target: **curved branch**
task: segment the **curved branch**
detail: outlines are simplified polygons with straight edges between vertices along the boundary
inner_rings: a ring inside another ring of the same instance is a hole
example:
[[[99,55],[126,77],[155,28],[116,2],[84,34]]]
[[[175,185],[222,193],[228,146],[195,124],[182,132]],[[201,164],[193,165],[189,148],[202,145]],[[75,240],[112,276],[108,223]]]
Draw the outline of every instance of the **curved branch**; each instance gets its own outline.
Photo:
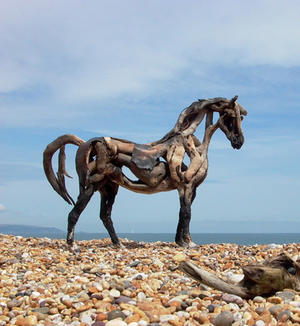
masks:
[[[229,284],[215,275],[205,270],[200,268],[193,264],[185,261],[180,263],[180,269],[187,274],[196,280],[206,285],[227,293],[234,294],[239,296],[243,298],[247,298],[251,297],[248,292],[247,289],[238,285]]]
[[[65,166],[65,161],[66,157],[65,152],[65,145],[63,145],[60,149],[58,159],[58,164],[57,181],[62,193],[71,201],[74,206],[75,204],[75,203],[73,199],[68,192],[66,188],[65,181],[65,176],[72,178],[67,172]]]
[[[182,174],[181,167],[183,162],[185,151],[184,146],[181,144],[176,143],[170,146],[169,150],[168,148],[166,159],[169,165],[169,169],[171,177],[175,182],[180,183],[182,179]]]
[[[185,149],[187,153],[190,158],[190,164],[187,170],[187,171],[184,172],[184,176],[185,182],[190,182],[193,177],[198,171],[201,167],[201,166],[204,161],[203,156],[202,157],[196,148],[193,137],[189,136],[187,141],[185,144]]]
[[[67,134],[59,137],[49,144],[47,146],[43,153],[43,165],[45,174],[49,182],[53,188],[66,202],[70,204],[74,203],[67,191],[64,185],[64,177],[62,181],[62,175],[67,175],[65,168],[65,160],[64,149],[61,153],[59,159],[59,166],[58,179],[53,170],[52,163],[52,158],[55,152],[62,147],[67,144],[73,144],[77,146],[85,142],[77,136],[69,134]]]

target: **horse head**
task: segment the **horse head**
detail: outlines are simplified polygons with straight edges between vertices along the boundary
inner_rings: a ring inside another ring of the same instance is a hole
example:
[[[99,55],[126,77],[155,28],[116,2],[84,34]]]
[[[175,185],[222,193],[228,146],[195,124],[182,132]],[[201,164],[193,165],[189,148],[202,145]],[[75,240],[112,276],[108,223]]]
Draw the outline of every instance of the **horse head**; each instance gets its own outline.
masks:
[[[192,104],[181,112],[175,125],[163,138],[155,142],[151,143],[151,145],[155,145],[164,142],[177,135],[181,135],[186,137],[195,133],[197,128],[206,115],[206,127],[213,125],[213,113],[216,112],[220,115],[218,120],[214,126],[214,131],[219,127],[230,141],[233,148],[240,149],[244,142],[244,138],[241,125],[244,116],[247,115],[247,111],[242,106],[236,102],[238,96],[236,96],[230,100],[221,97],[209,99],[202,99],[192,103]]]
[[[230,141],[233,148],[236,149],[240,149],[244,142],[244,137],[242,129],[242,124],[243,116],[247,116],[247,111],[239,104],[236,101],[238,97],[237,95],[230,100],[224,99],[220,99],[220,101],[211,105],[211,109],[214,111],[219,112],[220,116],[217,124],[219,128],[223,131],[226,136]]]

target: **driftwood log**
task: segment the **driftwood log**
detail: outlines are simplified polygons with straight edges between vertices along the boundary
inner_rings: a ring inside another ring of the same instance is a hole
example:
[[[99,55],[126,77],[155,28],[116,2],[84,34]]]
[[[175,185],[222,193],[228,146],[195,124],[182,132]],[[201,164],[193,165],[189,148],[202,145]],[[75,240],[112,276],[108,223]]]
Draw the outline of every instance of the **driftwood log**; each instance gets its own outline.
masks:
[[[185,261],[180,263],[180,269],[188,275],[200,282],[211,287],[226,293],[234,294],[246,299],[260,295],[261,296],[267,296],[272,295],[276,292],[286,289],[292,289],[296,291],[300,291],[300,264],[292,260],[290,257],[283,253],[273,259],[266,260],[263,264],[255,265],[249,265],[242,267],[244,277],[238,284],[231,284],[218,277],[214,274],[203,269],[190,262]]]
[[[120,243],[115,231],[111,217],[112,208],[119,186],[135,192],[146,194],[152,194],[165,191],[177,190],[179,194],[180,204],[179,220],[175,240],[179,246],[193,246],[189,228],[191,216],[191,207],[196,195],[196,189],[206,178],[208,167],[207,153],[212,136],[217,129],[222,130],[234,149],[240,149],[244,142],[242,127],[243,116],[247,114],[246,110],[236,102],[237,96],[232,99],[218,98],[197,101],[181,112],[174,128],[159,140],[146,144],[137,144],[127,140],[110,137],[99,137],[85,141],[74,135],[64,135],[59,137],[47,146],[43,154],[43,163],[46,176],[53,189],[67,202],[74,205],[68,217],[68,226],[67,241],[70,246],[74,243],[74,229],[80,215],[96,191],[100,192],[101,198],[100,217],[110,236],[113,243],[118,246]],[[79,146],[76,156],[76,168],[79,180],[79,188],[80,192],[76,203],[72,198],[65,187],[65,176],[68,176],[65,166],[65,144],[71,144]],[[205,117],[205,124],[203,140],[199,140],[194,134]],[[52,158],[54,153],[59,150],[59,158],[58,171],[55,175],[52,166]],[[122,167],[128,167],[138,180],[131,180],[122,171]],[[213,122],[213,114],[218,114],[217,121]],[[185,154],[189,159],[189,165],[184,162]]]

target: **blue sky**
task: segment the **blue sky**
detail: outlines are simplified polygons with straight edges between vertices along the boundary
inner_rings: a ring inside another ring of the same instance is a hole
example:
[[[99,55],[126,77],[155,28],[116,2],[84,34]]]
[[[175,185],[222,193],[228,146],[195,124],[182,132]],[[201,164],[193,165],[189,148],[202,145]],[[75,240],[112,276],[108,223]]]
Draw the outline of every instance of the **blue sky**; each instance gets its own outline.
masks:
[[[299,92],[300,86],[300,1],[186,1],[69,1],[1,1],[0,6],[0,149],[0,223],[23,224],[50,226],[66,229],[67,215],[71,208],[55,193],[47,182],[42,169],[42,153],[46,145],[59,135],[72,133],[86,140],[96,136],[116,136],[142,143],[156,140],[172,128],[181,110],[199,98],[240,96],[238,100],[249,112],[243,123],[245,143],[240,151],[233,150],[224,135],[220,132],[215,135],[210,147],[208,177],[198,189],[198,194],[193,206],[191,232],[300,232],[300,210],[299,206],[300,172]],[[176,191],[155,195],[139,195],[120,189],[113,212],[113,220],[118,232],[176,232],[179,205]],[[77,230],[96,232],[106,231],[99,220],[99,197],[96,193],[78,223]],[[74,162],[75,147],[67,147],[67,164],[69,172],[74,178],[67,183],[71,193],[76,199],[78,188]]]

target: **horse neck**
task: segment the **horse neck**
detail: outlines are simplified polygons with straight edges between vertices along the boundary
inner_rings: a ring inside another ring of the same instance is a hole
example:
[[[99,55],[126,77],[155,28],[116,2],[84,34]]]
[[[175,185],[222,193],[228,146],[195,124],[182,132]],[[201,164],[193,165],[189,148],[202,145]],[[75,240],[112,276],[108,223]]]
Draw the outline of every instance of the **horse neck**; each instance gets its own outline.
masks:
[[[183,130],[182,128],[182,124],[184,120],[186,117],[187,111],[191,108],[196,105],[200,105],[199,102],[195,102],[186,109],[185,110],[181,112],[174,127],[166,134],[160,139],[156,141],[150,143],[151,146],[166,142],[180,135],[184,137],[188,137],[190,135],[194,134],[195,131],[198,126],[202,121],[207,112],[207,110],[203,108],[199,110],[199,112],[194,120]]]
[[[204,153],[205,152],[207,154],[211,139],[216,130],[220,127],[219,126],[218,120],[214,125],[212,122],[213,112],[208,112],[206,118],[206,124],[203,139],[201,146]]]

